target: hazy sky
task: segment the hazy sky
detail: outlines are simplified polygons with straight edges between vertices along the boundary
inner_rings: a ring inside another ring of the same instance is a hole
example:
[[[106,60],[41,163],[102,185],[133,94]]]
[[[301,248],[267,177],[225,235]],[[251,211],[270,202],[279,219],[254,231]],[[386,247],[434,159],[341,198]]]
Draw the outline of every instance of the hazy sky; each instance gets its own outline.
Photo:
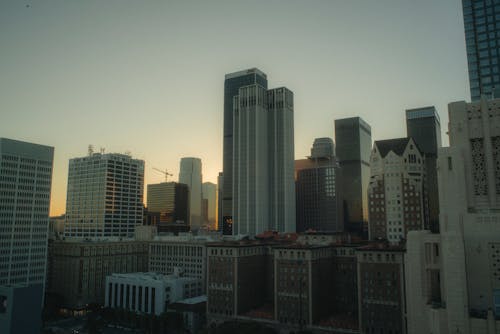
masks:
[[[445,133],[448,121],[447,104],[452,101],[470,99],[466,66],[465,44],[460,0],[314,0],[209,1],[87,0],[82,1],[54,0],[0,0],[0,136],[54,146],[55,154],[51,215],[65,212],[68,159],[86,155],[89,143],[110,153],[131,151],[133,156],[146,161],[146,184],[163,181],[163,176],[151,168],[169,169],[177,180],[180,157],[194,156],[202,158],[204,181],[215,182],[222,167],[223,83],[225,73],[257,66],[268,75],[269,87],[286,86],[295,93],[295,154],[297,159],[306,156],[315,137],[333,136],[334,119],[359,115],[371,125],[373,140],[406,136],[404,109],[435,104],[441,117],[444,144],[448,142]]]

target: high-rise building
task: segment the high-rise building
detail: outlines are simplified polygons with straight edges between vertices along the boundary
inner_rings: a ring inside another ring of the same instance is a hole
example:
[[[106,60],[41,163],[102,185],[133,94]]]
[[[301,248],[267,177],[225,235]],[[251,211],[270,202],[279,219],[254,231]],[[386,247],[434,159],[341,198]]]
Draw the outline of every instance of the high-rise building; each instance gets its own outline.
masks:
[[[437,154],[438,150],[441,146],[441,129],[439,116],[434,106],[406,110],[406,114],[407,136],[413,139],[425,157],[426,186],[428,197],[429,219],[429,229],[435,232],[439,231],[439,200],[437,180]]]
[[[440,234],[425,232],[411,232],[408,237],[408,251],[406,264],[408,319],[409,333],[431,332],[436,333],[463,333],[485,334],[500,329],[500,241],[500,99],[487,100],[483,97],[480,101],[469,103],[462,101],[449,104],[449,126],[448,130],[450,147],[441,148],[438,153],[438,178],[440,202]]]
[[[341,187],[344,200],[344,213],[345,227],[347,231],[361,233],[366,237],[367,232],[368,210],[367,193],[370,176],[371,129],[370,125],[359,117],[348,118],[335,120],[335,132],[336,156],[342,170],[342,180]]]
[[[290,232],[295,231],[295,194],[293,178],[293,155],[294,150],[293,135],[293,93],[285,88],[278,88],[268,91],[262,86],[256,84],[240,88],[238,95],[234,97],[233,134],[234,143],[233,148],[233,191],[232,195],[233,211],[233,234],[242,234],[255,235],[267,230],[273,230],[283,232]]]
[[[187,230],[189,230],[189,190],[187,185],[181,183],[171,182],[165,182],[157,184],[151,184],[147,185],[147,205],[148,213],[152,214],[159,213],[159,220],[157,224],[159,232],[173,231],[168,228],[178,229],[178,225],[185,225]]]
[[[201,159],[192,157],[183,157],[180,162],[179,182],[188,185],[190,197],[190,222],[192,230],[197,230],[203,225],[201,208],[202,204],[202,164]]]
[[[311,156],[306,159],[296,161],[296,210],[297,232],[303,232],[308,230],[338,232],[343,231],[343,204],[339,184],[341,176],[340,168],[334,156],[334,145],[331,138],[316,138],[311,151]]]
[[[499,49],[500,45],[500,3],[496,0],[462,0],[464,23],[467,52],[469,76],[471,99],[476,102],[483,95],[490,97],[494,94],[496,98],[500,97],[500,53]]]
[[[217,180],[217,230],[223,234],[226,235],[231,235],[233,231],[224,231],[223,228],[223,217],[222,202],[223,195],[222,191],[223,183],[223,173],[219,172]],[[232,228],[232,223],[231,226]]]
[[[294,109],[293,92],[284,87],[267,90],[268,125],[268,142],[269,204],[269,219],[270,229],[281,232],[294,232],[296,229],[295,194],[294,173]]]
[[[220,198],[222,210],[220,215],[223,220],[218,222],[225,234],[232,234],[232,226],[233,206],[232,202],[233,196],[233,111],[233,97],[239,94],[239,88],[253,84],[257,84],[267,90],[267,76],[261,71],[255,68],[246,70],[226,74],[224,84],[224,114],[223,147],[223,183],[221,188],[222,196]]]
[[[207,224],[210,229],[215,229],[216,225],[216,214],[217,200],[216,202],[217,187],[214,183],[208,182],[204,182],[202,185],[202,196],[205,201],[206,199],[206,221],[204,221],[204,224]]]
[[[408,231],[425,229],[428,225],[427,191],[425,185],[425,157],[419,149],[412,138],[400,138],[394,139],[375,141],[371,156],[371,177],[368,189],[369,209],[369,239],[385,239],[392,243],[397,243],[406,238]]]
[[[54,148],[0,137],[0,333],[40,333],[41,315],[46,274],[47,245],[52,172]]]
[[[128,155],[112,153],[105,154],[101,153],[95,153],[89,150],[89,156],[70,159],[69,164],[66,212],[65,236],[83,238],[108,237],[114,236],[121,237],[134,237],[135,225],[141,225],[143,220],[144,160],[133,159]]]

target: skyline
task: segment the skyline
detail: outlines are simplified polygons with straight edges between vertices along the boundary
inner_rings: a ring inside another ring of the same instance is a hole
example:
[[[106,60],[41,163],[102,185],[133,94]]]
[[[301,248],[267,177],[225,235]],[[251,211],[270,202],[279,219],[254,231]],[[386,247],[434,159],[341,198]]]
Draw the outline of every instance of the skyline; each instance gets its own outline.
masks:
[[[200,157],[203,164],[203,181],[217,182],[218,172],[222,170],[223,84],[225,74],[255,66],[269,76],[269,88],[285,86],[293,91],[295,99],[295,159],[308,156],[311,142],[318,137],[334,137],[334,119],[360,116],[372,126],[372,140],[405,137],[405,109],[435,105],[441,118],[443,145],[447,145],[447,103],[461,100],[470,101],[461,2],[452,0],[411,2],[388,1],[372,2],[315,1],[315,7],[299,1],[258,2],[263,5],[222,1],[207,3],[108,1],[104,3],[97,1],[70,3],[62,1],[35,2],[29,7],[14,0],[0,3],[0,42],[1,46],[0,77],[0,136],[55,147],[51,216],[65,212],[66,188],[69,158],[86,156],[88,144],[93,144],[96,150],[104,146],[108,153],[131,151],[132,157],[146,160],[145,184],[162,182],[165,177],[151,168],[168,169],[177,181],[180,157]]]

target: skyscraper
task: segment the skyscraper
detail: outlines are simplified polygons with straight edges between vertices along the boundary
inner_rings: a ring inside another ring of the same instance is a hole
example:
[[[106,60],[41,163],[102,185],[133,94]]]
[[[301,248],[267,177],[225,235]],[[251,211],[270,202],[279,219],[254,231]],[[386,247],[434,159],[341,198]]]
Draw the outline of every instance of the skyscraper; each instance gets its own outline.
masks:
[[[233,203],[233,234],[244,234],[255,235],[267,230],[275,230],[281,232],[290,232],[295,231],[295,195],[293,177],[293,158],[294,154],[293,129],[293,93],[285,88],[278,88],[267,91],[264,87],[258,84],[240,87],[238,95],[234,97],[233,106],[234,110],[233,121]]]
[[[270,198],[269,215],[270,229],[282,232],[295,232],[296,228],[295,195],[294,172],[294,109],[293,92],[284,87],[267,90],[268,126],[268,149],[269,179],[269,194]]]
[[[151,184],[147,185],[147,208],[149,213],[159,213],[158,231],[161,232],[173,231],[178,229],[184,225],[186,230],[188,230],[190,225],[189,216],[189,187],[185,184],[173,182],[165,182],[157,184]]]
[[[491,96],[494,91],[497,98],[500,96],[500,73],[499,69],[500,63],[500,2],[497,0],[462,0],[466,44],[467,52],[469,75],[471,97],[472,101],[476,101],[480,99],[481,95]]]
[[[192,230],[197,230],[203,225],[202,218],[202,166],[201,159],[192,157],[181,158],[180,165],[179,182],[188,185],[190,196],[190,222]]]
[[[46,274],[47,245],[52,172],[54,148],[0,137],[0,297],[0,333],[40,333],[41,315]]]
[[[232,205],[233,193],[233,103],[233,97],[239,94],[239,88],[254,84],[258,84],[265,89],[267,89],[267,76],[261,71],[255,68],[239,71],[225,75],[224,88],[224,119],[223,142],[223,182],[221,190],[222,196],[220,199],[222,208],[221,213],[222,221],[219,221],[220,229],[231,234],[232,229],[233,203]]]
[[[95,153],[89,150],[89,156],[70,159],[69,164],[66,215],[65,235],[71,237],[88,238],[101,237],[134,237],[135,225],[141,225],[143,218],[144,160],[133,159],[128,155],[113,153]]]
[[[345,228],[349,231],[354,231],[362,234],[366,236],[367,230],[368,213],[367,200],[367,193],[370,175],[371,130],[371,126],[359,117],[348,118],[335,120],[335,132],[336,154],[337,158],[342,169],[342,182],[341,187],[344,200],[344,210]]]
[[[420,150],[425,155],[426,184],[429,212],[429,226],[425,226],[435,232],[439,231],[439,200],[437,180],[437,154],[438,150],[441,146],[441,132],[439,116],[434,106],[406,110],[406,114],[407,136],[413,138]]]
[[[296,194],[297,232],[303,232],[311,229],[317,231],[339,232],[343,230],[343,205],[338,184],[340,182],[341,174],[340,167],[334,156],[334,145],[331,138],[316,138],[311,149],[311,156],[305,159],[296,162]]]
[[[204,221],[204,224],[208,224],[211,229],[215,229],[216,219],[216,211],[217,203],[216,201],[217,187],[214,183],[208,182],[204,182],[202,185],[202,195],[203,199],[207,201],[206,206],[207,204],[207,221]]]

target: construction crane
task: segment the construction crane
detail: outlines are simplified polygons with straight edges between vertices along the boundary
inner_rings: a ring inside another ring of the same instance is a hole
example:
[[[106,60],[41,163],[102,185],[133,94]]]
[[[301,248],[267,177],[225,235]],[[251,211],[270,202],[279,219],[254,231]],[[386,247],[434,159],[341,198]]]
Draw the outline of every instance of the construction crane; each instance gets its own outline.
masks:
[[[173,174],[169,173],[167,169],[163,170],[156,168],[153,167],[153,169],[165,175],[165,182],[168,182],[168,176],[173,176]]]

